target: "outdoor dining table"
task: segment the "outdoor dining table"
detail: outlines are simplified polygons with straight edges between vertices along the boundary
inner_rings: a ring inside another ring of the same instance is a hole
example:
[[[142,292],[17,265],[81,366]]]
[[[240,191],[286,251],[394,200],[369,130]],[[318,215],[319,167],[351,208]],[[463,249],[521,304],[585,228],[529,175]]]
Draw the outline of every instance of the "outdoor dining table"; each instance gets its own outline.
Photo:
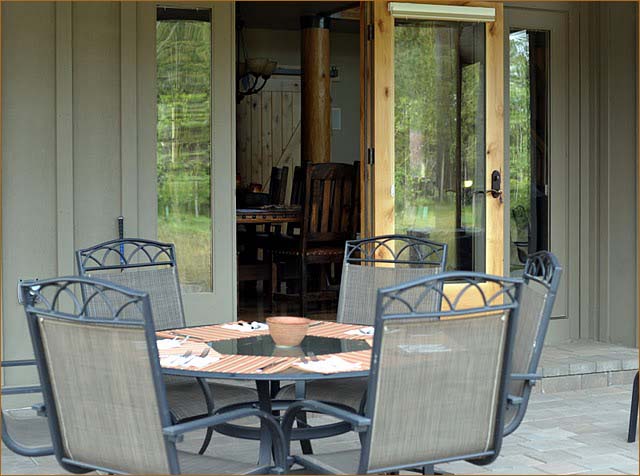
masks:
[[[329,321],[312,321],[306,336],[299,347],[277,347],[266,329],[254,330],[238,330],[234,323],[172,329],[157,332],[158,339],[186,339],[184,346],[174,351],[174,355],[186,349],[196,355],[206,346],[213,350],[215,360],[197,368],[191,365],[169,365],[163,362],[161,350],[161,363],[164,373],[172,375],[196,377],[206,395],[208,387],[204,382],[208,379],[223,379],[243,381],[255,381],[259,401],[240,403],[215,409],[216,414],[252,404],[267,412],[285,410],[290,402],[274,400],[282,381],[296,383],[296,398],[304,398],[304,382],[315,380],[363,377],[368,377],[373,336],[365,331],[367,326],[346,324]],[[271,439],[267,429],[227,423],[214,428],[217,432],[235,437],[260,440],[260,463],[267,463],[271,456]],[[343,433],[349,430],[349,424],[339,422],[313,427],[294,428],[292,440],[309,440]],[[303,368],[311,362],[318,363],[336,356],[352,365],[348,371],[332,371],[331,366],[313,373]],[[210,413],[214,413],[214,408],[208,408]],[[210,402],[211,395],[207,395]]]

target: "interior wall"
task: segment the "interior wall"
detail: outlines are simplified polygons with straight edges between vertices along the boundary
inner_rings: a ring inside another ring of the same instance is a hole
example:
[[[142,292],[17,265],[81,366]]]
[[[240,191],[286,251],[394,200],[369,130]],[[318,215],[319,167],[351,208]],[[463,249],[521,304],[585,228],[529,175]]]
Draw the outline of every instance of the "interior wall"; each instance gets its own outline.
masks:
[[[360,97],[359,84],[359,34],[335,32],[330,33],[330,63],[339,69],[339,78],[331,80],[332,108],[339,108],[341,115],[341,130],[332,130],[331,141],[332,162],[352,163],[359,159],[359,129],[360,125],[359,112]],[[280,66],[300,67],[300,31],[284,30],[254,29],[246,28],[244,32],[245,43],[248,55],[252,57],[264,57],[276,60]]]

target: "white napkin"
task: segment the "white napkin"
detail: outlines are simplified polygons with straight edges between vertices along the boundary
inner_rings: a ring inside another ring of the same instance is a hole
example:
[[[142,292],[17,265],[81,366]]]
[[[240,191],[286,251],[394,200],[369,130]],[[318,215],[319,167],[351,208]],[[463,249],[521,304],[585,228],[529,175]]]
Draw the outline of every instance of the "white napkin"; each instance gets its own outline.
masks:
[[[231,324],[226,324],[222,326],[222,328],[232,330],[243,332],[248,332],[264,330],[268,330],[268,325],[254,321],[250,323],[243,322],[239,322]]]
[[[332,356],[327,359],[315,361],[308,360],[306,363],[300,362],[295,362],[294,366],[303,370],[316,373],[332,373],[356,371],[361,369],[362,367],[360,363],[356,363],[348,362],[337,356]]]
[[[207,357],[191,356],[186,357],[179,355],[168,356],[161,359],[160,362],[161,366],[166,367],[182,367],[184,366],[189,367],[202,368],[220,360],[220,357],[216,356],[205,356]]]
[[[366,335],[373,336],[374,334],[374,327],[363,327],[365,328],[355,329],[346,332],[346,334],[353,335]]]
[[[157,349],[159,350],[163,350],[170,349],[178,347],[182,344],[182,341],[177,339],[159,339],[161,340],[157,340]]]

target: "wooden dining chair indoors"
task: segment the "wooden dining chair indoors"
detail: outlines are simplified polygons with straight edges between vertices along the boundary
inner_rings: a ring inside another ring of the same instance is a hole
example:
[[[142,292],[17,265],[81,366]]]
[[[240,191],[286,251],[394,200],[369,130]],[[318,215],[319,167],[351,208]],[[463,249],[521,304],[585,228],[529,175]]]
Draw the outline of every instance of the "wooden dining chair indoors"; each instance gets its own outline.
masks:
[[[302,316],[306,314],[308,301],[331,300],[337,297],[336,292],[321,288],[324,283],[320,279],[320,289],[312,293],[309,292],[309,266],[325,267],[334,263],[342,263],[345,243],[352,235],[355,171],[353,165],[330,163],[306,165],[303,207],[303,217],[299,237],[281,242],[272,249],[274,294],[274,300],[293,299],[298,300]],[[294,264],[298,270],[299,285],[296,293],[281,293],[280,289],[284,276],[283,272],[287,264]]]
[[[288,167],[285,166],[281,168],[277,167],[272,167],[269,187],[270,205],[284,205],[286,198],[286,194],[288,174]]]

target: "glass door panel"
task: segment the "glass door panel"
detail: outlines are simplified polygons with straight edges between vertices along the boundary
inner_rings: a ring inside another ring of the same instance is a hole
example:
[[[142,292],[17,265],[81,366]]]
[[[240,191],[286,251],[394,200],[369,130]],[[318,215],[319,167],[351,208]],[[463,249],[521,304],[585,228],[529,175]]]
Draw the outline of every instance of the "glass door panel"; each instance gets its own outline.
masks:
[[[448,269],[485,271],[485,29],[484,24],[451,22],[395,20],[394,55],[395,106],[394,167],[394,187],[395,233],[417,236],[449,244]]]
[[[509,96],[510,100],[509,119],[509,185],[510,225],[509,229],[510,241],[510,274],[515,275],[521,274],[527,255],[536,251],[549,249],[548,146],[548,110],[549,36],[549,32],[523,29],[511,29],[509,36]]]
[[[373,159],[365,178],[372,197],[365,204],[373,210],[371,221],[364,226],[369,235],[406,234],[447,243],[449,248],[447,269],[466,270],[502,275],[504,271],[504,208],[501,179],[504,167],[504,81],[503,8],[501,3],[485,2],[464,4],[471,8],[479,6],[494,9],[494,21],[442,20],[413,16],[411,20],[390,15],[388,2],[372,2],[373,16],[370,24],[372,95],[370,110],[366,111],[371,122],[371,140],[366,143]],[[496,193],[486,193],[494,187]]]

